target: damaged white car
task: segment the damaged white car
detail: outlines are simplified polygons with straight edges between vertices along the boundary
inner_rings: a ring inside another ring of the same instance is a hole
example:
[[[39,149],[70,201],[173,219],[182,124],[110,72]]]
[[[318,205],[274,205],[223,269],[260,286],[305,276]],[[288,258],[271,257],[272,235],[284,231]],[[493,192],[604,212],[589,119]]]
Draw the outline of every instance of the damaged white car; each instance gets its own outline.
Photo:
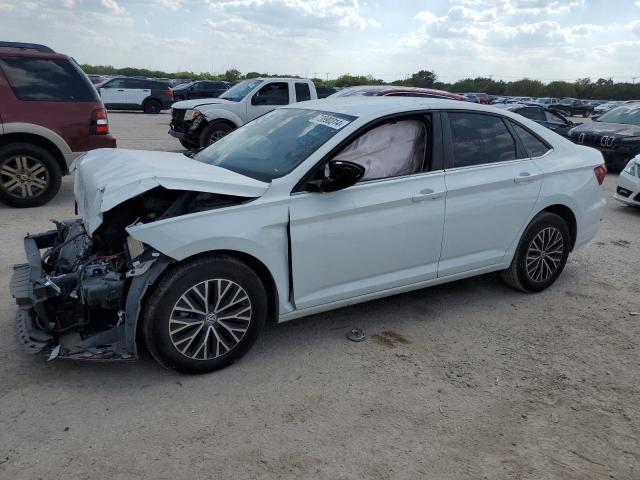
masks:
[[[128,150],[95,150],[80,158],[75,165],[75,195],[80,219],[57,222],[55,230],[25,237],[28,263],[16,265],[10,289],[19,306],[16,322],[19,339],[28,351],[75,359],[129,359],[137,357],[137,342],[143,342],[162,365],[186,372],[207,372],[227,366],[247,352],[267,320],[280,322],[360,302],[494,271],[503,271],[504,280],[522,291],[537,292],[551,285],[561,273],[571,250],[589,241],[598,230],[605,204],[601,185],[606,173],[600,152],[577,145],[520,116],[485,106],[445,100],[400,98],[350,98],[299,103],[273,111],[245,125],[189,159],[180,154]]]

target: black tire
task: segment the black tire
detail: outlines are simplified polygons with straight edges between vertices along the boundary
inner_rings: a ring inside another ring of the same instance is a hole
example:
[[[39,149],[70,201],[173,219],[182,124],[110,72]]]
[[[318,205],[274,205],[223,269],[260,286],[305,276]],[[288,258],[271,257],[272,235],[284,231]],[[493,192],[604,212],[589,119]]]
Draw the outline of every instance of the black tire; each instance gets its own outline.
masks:
[[[585,118],[589,117],[590,113],[589,111],[585,110],[583,113],[583,118]]]
[[[148,99],[144,104],[143,108],[145,113],[150,114],[159,114],[162,109],[162,105],[160,101],[156,99]]]
[[[571,243],[571,237],[569,229],[563,218],[550,212],[541,212],[529,223],[520,240],[510,267],[502,272],[502,277],[505,282],[512,287],[525,292],[538,292],[544,290],[554,283],[563,270],[567,260]],[[541,245],[540,238],[544,239],[545,231],[549,242],[548,247],[540,248],[540,256],[535,251],[535,245]],[[556,253],[558,244],[561,248],[561,253]],[[536,278],[541,271],[540,278]],[[561,237],[561,246],[559,243]]]
[[[199,139],[200,147],[206,147],[214,143],[221,138],[231,132],[234,128],[227,123],[218,121],[219,122],[213,122],[209,124],[201,131]]]
[[[180,144],[185,148],[188,150],[190,150],[198,148],[198,144],[191,142],[188,141],[183,139],[179,139]]]
[[[37,145],[26,143],[11,143],[0,148],[0,201],[12,207],[23,208],[37,207],[46,203],[52,199],[60,189],[62,176],[61,168],[52,153]],[[19,180],[12,175],[20,175]],[[17,183],[9,183],[13,178]],[[20,168],[25,166],[26,161],[26,168]],[[13,173],[17,171],[21,173]]]
[[[243,356],[255,342],[266,321],[268,300],[265,289],[258,275],[244,263],[232,257],[217,255],[185,262],[172,269],[149,295],[145,307],[143,322],[143,336],[148,349],[154,358],[165,367],[187,373],[205,373],[221,369],[231,364]],[[247,300],[237,301],[241,296],[230,298],[237,286],[247,296]],[[228,314],[244,316],[248,307],[249,320],[230,320]],[[248,327],[241,335],[238,329],[233,334],[233,324],[237,328]],[[211,299],[205,305],[202,294]],[[187,307],[207,311],[199,313]],[[208,291],[204,290],[204,282],[208,282]],[[219,290],[224,292],[217,302]],[[194,288],[198,288],[199,297],[195,294]],[[224,308],[224,301],[232,306]],[[235,309],[245,309],[238,314]],[[225,285],[233,289],[227,292]],[[223,352],[223,344],[228,349]],[[181,326],[187,323],[191,326]],[[178,350],[184,346],[184,351]],[[184,300],[185,295],[189,303]]]

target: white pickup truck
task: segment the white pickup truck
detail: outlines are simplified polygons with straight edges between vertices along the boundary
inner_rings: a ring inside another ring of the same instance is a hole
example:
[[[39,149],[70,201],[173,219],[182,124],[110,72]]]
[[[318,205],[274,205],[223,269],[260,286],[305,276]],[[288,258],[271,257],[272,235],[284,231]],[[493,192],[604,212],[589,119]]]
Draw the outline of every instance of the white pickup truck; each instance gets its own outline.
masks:
[[[190,149],[208,146],[233,130],[254,119],[283,105],[318,98],[314,83],[308,80],[295,78],[256,78],[241,82],[227,90],[217,98],[189,100],[177,102],[172,105],[172,116],[169,134],[177,138],[185,148]]]

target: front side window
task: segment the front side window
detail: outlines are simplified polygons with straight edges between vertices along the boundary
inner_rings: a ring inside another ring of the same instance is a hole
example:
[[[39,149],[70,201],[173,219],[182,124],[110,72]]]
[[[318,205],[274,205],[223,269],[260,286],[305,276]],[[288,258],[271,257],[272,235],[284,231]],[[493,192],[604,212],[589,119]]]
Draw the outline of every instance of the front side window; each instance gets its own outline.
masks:
[[[0,57],[0,66],[17,98],[29,101],[97,101],[97,92],[84,73],[74,66],[71,61],[61,58],[8,57]]]
[[[464,167],[512,160],[516,160],[516,144],[514,139],[501,118],[489,115],[472,113],[456,113],[448,113],[450,123],[454,157],[453,162],[453,167]]]
[[[257,105],[287,105],[289,102],[289,95],[288,84],[284,82],[273,82],[275,83],[270,83],[261,88],[254,96],[254,103]]]
[[[514,123],[511,123],[517,135],[522,142],[529,156],[533,158],[542,156],[551,149],[543,142],[534,135],[527,130],[520,126]]]
[[[372,129],[360,136],[334,157],[334,160],[350,161],[361,165],[366,169],[361,181],[395,177],[414,174],[422,171],[424,165],[427,142],[427,131],[426,126],[422,121],[411,119],[388,123]]]
[[[341,114],[312,110],[287,108],[275,110],[235,130],[194,156],[195,160],[221,167],[264,182],[287,175],[342,129],[352,122],[357,117]]]
[[[102,86],[102,88],[112,89],[119,88],[125,88],[125,79],[116,79],[109,82]]]

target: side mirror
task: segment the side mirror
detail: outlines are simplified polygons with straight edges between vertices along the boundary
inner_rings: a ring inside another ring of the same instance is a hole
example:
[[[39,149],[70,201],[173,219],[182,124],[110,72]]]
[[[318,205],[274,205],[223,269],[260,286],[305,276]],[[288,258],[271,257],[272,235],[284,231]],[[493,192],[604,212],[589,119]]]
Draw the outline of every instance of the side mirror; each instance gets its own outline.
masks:
[[[365,175],[365,168],[358,164],[347,161],[337,161],[335,160],[328,163],[329,174],[320,180],[312,181],[307,183],[307,187],[312,191],[331,192],[343,189],[353,185],[359,181]]]
[[[252,98],[252,105],[257,105],[266,104],[267,102],[267,98],[258,96],[257,95]]]

